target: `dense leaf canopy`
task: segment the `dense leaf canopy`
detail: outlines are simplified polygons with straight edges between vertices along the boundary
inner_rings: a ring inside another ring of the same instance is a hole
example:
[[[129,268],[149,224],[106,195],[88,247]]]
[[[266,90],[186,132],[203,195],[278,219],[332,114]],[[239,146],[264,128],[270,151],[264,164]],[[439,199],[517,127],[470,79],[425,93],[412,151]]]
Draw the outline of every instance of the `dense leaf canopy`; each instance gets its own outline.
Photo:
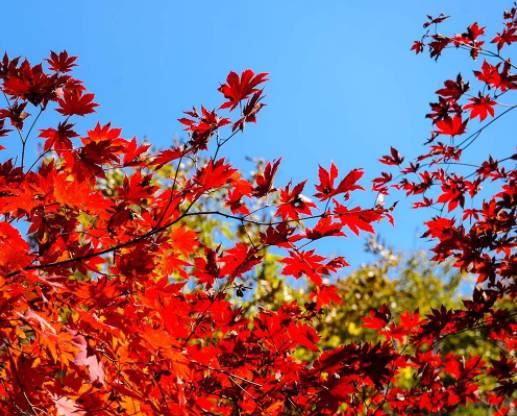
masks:
[[[362,168],[341,171],[334,164],[320,167],[314,190],[304,180],[278,184],[275,180],[281,161],[259,162],[251,175],[242,172],[223,156],[224,146],[256,122],[264,102],[267,73],[231,72],[219,88],[221,103],[217,109],[191,108],[181,119],[186,139],[157,152],[147,143],[123,137],[122,130],[105,123],[81,133],[76,121],[96,111],[95,97],[73,73],[77,58],[65,52],[53,53],[39,65],[5,55],[0,63],[0,88],[6,103],[0,110],[0,135],[4,150],[18,140],[22,150],[16,158],[0,160],[0,410],[2,414],[37,415],[380,415],[449,414],[466,408],[505,416],[515,410],[515,308],[517,180],[515,147],[503,159],[468,160],[468,147],[481,144],[490,125],[516,108],[511,102],[517,83],[516,67],[510,59],[512,45],[517,41],[517,8],[504,12],[502,28],[487,42],[484,28],[473,22],[464,32],[449,36],[438,31],[449,16],[427,17],[422,38],[411,47],[418,54],[427,49],[436,60],[449,48],[467,51],[475,64],[474,72],[445,81],[431,107],[432,132],[419,156],[409,159],[393,147],[379,162],[389,168],[371,183],[377,198],[372,206],[357,205],[355,195],[367,192]],[[396,265],[398,257],[390,252],[377,264],[366,266],[335,282],[347,260],[339,256],[326,256],[318,251],[317,240],[371,235],[381,220],[396,224],[396,199],[412,198],[415,208],[429,211],[424,237],[432,243],[432,263],[414,256],[404,268]],[[476,280],[471,298],[457,299],[455,289],[465,274]],[[28,162],[28,145],[39,139],[40,152]],[[52,126],[40,126],[47,114]]]

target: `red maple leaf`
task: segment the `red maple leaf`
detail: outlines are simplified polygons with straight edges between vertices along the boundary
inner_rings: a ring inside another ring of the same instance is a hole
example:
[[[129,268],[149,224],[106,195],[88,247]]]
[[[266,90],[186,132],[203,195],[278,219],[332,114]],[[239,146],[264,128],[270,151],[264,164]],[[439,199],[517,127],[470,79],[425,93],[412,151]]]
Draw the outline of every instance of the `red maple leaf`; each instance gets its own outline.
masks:
[[[59,106],[57,109],[58,112],[64,115],[69,116],[76,115],[83,116],[94,112],[96,107],[99,105],[93,102],[94,94],[81,94],[76,92],[66,91],[63,96],[64,97],[58,99]]]
[[[256,87],[267,80],[268,73],[260,73],[255,75],[251,69],[246,69],[240,76],[232,70],[227,77],[226,83],[220,86],[219,90],[224,96],[228,100],[219,107],[223,109],[228,108],[232,111],[239,103],[250,95],[262,91]]]
[[[49,65],[49,69],[53,71],[66,73],[71,71],[73,67],[78,66],[75,63],[77,57],[73,56],[69,56],[67,52],[63,51],[58,54],[52,51],[50,57],[47,61]]]
[[[273,187],[273,180],[276,173],[278,169],[281,159],[277,159],[273,163],[269,162],[265,166],[263,173],[257,174],[255,178],[256,185],[253,191],[253,196],[260,198],[275,190]]]
[[[517,41],[517,26],[512,26],[514,27],[509,27],[505,28],[502,32],[496,34],[496,35],[491,42],[497,44],[498,51],[500,52],[504,45],[511,45],[512,43]]]
[[[365,189],[355,183],[362,177],[364,173],[362,169],[355,169],[349,172],[342,180],[337,187],[334,187],[334,182],[338,175],[338,169],[332,162],[329,171],[319,166],[319,175],[320,183],[314,187],[318,191],[314,196],[323,201],[340,194],[357,190]]]
[[[322,280],[321,273],[324,266],[323,262],[325,258],[319,255],[315,254],[314,250],[303,251],[299,250],[295,251],[291,250],[288,257],[287,257],[280,261],[286,265],[282,271],[286,275],[293,276],[298,279],[305,275],[307,276],[318,286],[322,284]]]
[[[416,54],[422,53],[424,49],[424,44],[422,41],[416,40],[418,41],[414,41],[410,49],[411,50],[415,51]]]
[[[485,83],[490,87],[494,87],[498,88],[501,84],[501,77],[499,71],[499,65],[491,65],[488,61],[484,60],[480,71],[474,71],[475,76],[481,81]]]
[[[390,151],[391,155],[387,155],[381,156],[383,157],[379,159],[379,162],[384,164],[387,165],[396,165],[396,166],[400,165],[404,161],[404,157],[400,156],[399,152],[394,147],[390,147]]]
[[[427,15],[427,19],[429,19],[423,24],[423,28],[426,28],[432,25],[436,25],[444,21],[450,17],[450,16],[445,15],[444,13],[439,13],[441,14],[437,17],[434,17],[430,15]]]
[[[336,202],[334,210],[334,213],[344,227],[345,226],[350,228],[354,234],[359,235],[360,230],[371,233],[375,233],[372,224],[370,223],[378,221],[382,218],[382,214],[375,210],[364,210],[358,207],[351,209],[349,209],[345,206]]]
[[[293,219],[298,220],[301,214],[311,215],[311,208],[315,208],[316,206],[312,201],[301,193],[305,185],[306,181],[302,181],[291,189],[289,183],[285,188],[280,191],[280,199],[281,203],[277,210],[277,215],[281,216],[284,220]]]
[[[464,110],[470,110],[470,119],[474,119],[475,117],[479,117],[482,122],[489,114],[493,117],[495,113],[494,106],[498,103],[488,95],[479,94],[478,97],[474,97],[469,99],[469,104],[464,105]]]
[[[437,120],[435,124],[437,128],[438,133],[446,135],[453,136],[460,135],[464,133],[467,125],[468,120],[463,121],[461,115],[457,115],[452,118],[451,117],[447,117],[441,120]]]
[[[68,123],[59,123],[58,127],[57,129],[51,128],[41,130],[39,137],[46,139],[44,146],[44,150],[47,151],[52,149],[60,153],[64,151],[72,150],[73,146],[70,139],[79,136],[72,128],[74,124]]]

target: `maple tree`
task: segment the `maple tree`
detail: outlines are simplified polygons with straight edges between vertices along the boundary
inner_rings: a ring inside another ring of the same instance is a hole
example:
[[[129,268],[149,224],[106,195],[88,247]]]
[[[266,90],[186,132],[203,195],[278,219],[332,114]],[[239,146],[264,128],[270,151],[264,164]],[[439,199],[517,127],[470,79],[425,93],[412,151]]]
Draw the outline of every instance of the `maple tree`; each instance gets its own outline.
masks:
[[[249,178],[222,156],[224,145],[255,122],[263,106],[266,73],[231,72],[219,89],[224,99],[218,109],[192,108],[180,120],[188,138],[164,150],[153,152],[149,144],[123,138],[121,129],[98,123],[84,134],[77,132],[77,119],[95,112],[95,98],[72,73],[77,59],[64,52],[52,53],[45,63],[35,64],[5,55],[0,63],[1,90],[7,104],[0,111],[0,134],[6,147],[18,140],[22,150],[15,160],[6,158],[0,165],[0,290],[0,409],[3,414],[106,415],[120,414],[207,415],[322,415],[449,414],[472,402],[503,416],[515,409],[515,309],[517,182],[514,153],[497,161],[490,156],[476,165],[462,161],[467,150],[492,123],[517,107],[503,103],[517,87],[516,67],[503,55],[516,40],[517,10],[515,6],[504,14],[504,28],[491,39],[497,50],[484,47],[485,29],[474,22],[464,33],[448,36],[436,31],[448,16],[428,17],[423,37],[411,47],[419,54],[427,47],[436,60],[448,48],[466,49],[480,66],[472,71],[479,90],[470,96],[470,85],[461,75],[445,82],[428,116],[434,124],[426,152],[407,164],[395,147],[379,161],[399,173],[384,172],[372,182],[374,191],[391,199],[401,190],[415,199],[415,208],[435,208],[440,213],[425,222],[435,261],[451,261],[458,271],[475,275],[478,281],[471,298],[458,305],[440,305],[424,315],[414,310],[392,312],[387,304],[374,308],[362,319],[364,328],[376,332],[376,339],[358,339],[323,348],[315,321],[344,300],[330,278],[349,263],[342,257],[324,257],[313,243],[321,239],[373,233],[377,222],[393,220],[393,207],[379,201],[373,206],[353,205],[351,195],[366,191],[361,168],[341,173],[335,165],[319,168],[319,182],[311,192],[304,181],[279,185],[274,182],[281,161],[266,162]],[[303,302],[285,301],[271,307],[258,299],[253,309],[238,301],[249,291],[259,290],[261,270],[272,261],[284,278],[304,279],[311,292]],[[485,360],[475,352],[448,349],[448,340],[467,331],[497,346],[498,355]],[[27,148],[36,131],[43,148],[29,165]],[[59,118],[55,127],[42,128],[38,124],[46,111]],[[220,235],[210,223],[229,220],[229,235]]]

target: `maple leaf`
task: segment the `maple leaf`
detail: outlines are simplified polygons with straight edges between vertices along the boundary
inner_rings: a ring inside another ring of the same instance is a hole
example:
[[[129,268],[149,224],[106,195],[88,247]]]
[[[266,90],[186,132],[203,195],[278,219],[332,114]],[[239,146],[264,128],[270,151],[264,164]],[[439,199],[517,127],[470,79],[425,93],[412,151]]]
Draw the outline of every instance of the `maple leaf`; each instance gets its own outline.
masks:
[[[428,43],[429,53],[430,51],[430,57],[436,60],[440,57],[442,52],[453,40],[440,34],[434,34],[432,37],[432,41]]]
[[[12,96],[18,99],[26,100],[36,106],[41,104],[44,108],[48,102],[55,99],[56,95],[56,90],[62,85],[62,80],[58,77],[54,75],[46,75],[41,64],[31,66],[27,60],[24,60],[20,67],[10,73],[4,78],[3,89],[4,93]]]
[[[444,21],[450,17],[450,16],[445,15],[444,13],[439,13],[441,14],[437,17],[434,17],[430,15],[427,15],[427,19],[429,19],[423,24],[423,28],[426,28],[432,25],[436,25]]]
[[[246,180],[243,179],[234,181],[234,188],[228,192],[228,197],[227,204],[230,208],[233,213],[239,213],[245,215],[249,214],[249,210],[243,200],[244,197],[250,197],[253,191],[253,187],[251,183]]]
[[[188,127],[184,129],[190,132],[191,136],[189,143],[193,147],[193,151],[196,152],[200,150],[206,150],[207,148],[210,137],[219,129],[231,122],[228,118],[221,117],[214,111],[208,111],[205,107],[201,106],[201,116],[195,108],[184,113],[195,119],[183,118],[178,119],[178,121]]]
[[[172,149],[167,149],[160,152],[154,159],[152,163],[155,165],[156,171],[166,164],[178,159],[187,153],[185,151],[179,148],[174,148]]]
[[[308,325],[304,324],[300,324],[296,325],[290,325],[288,328],[288,333],[292,341],[298,345],[306,348],[312,351],[319,351],[317,344],[319,337],[315,329]]]
[[[393,179],[393,175],[391,173],[383,172],[382,171],[381,176],[373,179],[372,184],[372,189],[377,192],[384,194],[388,194],[388,188],[387,184]]]
[[[229,163],[225,163],[225,159],[220,159],[215,162],[211,160],[208,164],[199,170],[196,174],[194,181],[203,191],[220,187],[233,182],[238,179],[238,171],[232,167]]]
[[[311,215],[311,208],[315,208],[316,206],[312,201],[303,195],[301,193],[305,185],[306,181],[302,181],[291,189],[289,183],[285,188],[280,191],[280,199],[281,203],[277,209],[276,214],[280,216],[285,220],[290,219],[300,219],[299,215],[302,214]]]
[[[429,230],[423,236],[430,236],[441,239],[445,237],[450,235],[452,229],[454,229],[455,223],[454,219],[447,218],[441,217],[436,217],[431,220],[425,223]]]
[[[362,230],[371,233],[375,233],[372,224],[370,223],[379,221],[383,216],[380,212],[373,210],[363,210],[358,207],[350,209],[336,202],[335,203],[334,213],[344,227],[345,226],[350,228],[354,234],[359,235],[360,230]]]
[[[464,110],[470,110],[470,119],[474,119],[475,117],[479,117],[480,121],[483,121],[489,113],[492,117],[495,115],[494,106],[498,103],[488,95],[479,94],[478,97],[473,97],[469,99],[470,103],[463,106]]]
[[[262,73],[256,74],[250,69],[246,69],[240,76],[232,70],[227,77],[226,83],[220,86],[219,90],[224,96],[228,100],[219,107],[223,109],[228,108],[232,111],[239,103],[250,95],[262,91],[256,87],[267,80],[268,73]]]
[[[329,172],[320,166],[319,169],[319,174],[320,184],[316,185],[315,189],[319,192],[314,195],[322,201],[343,193],[350,192],[356,190],[364,190],[364,188],[355,183],[362,177],[364,173],[362,169],[355,169],[348,173],[339,184],[337,187],[334,187],[334,182],[338,174],[338,170],[332,162]]]
[[[51,50],[51,56],[47,61],[49,65],[49,69],[53,71],[66,73],[71,71],[73,67],[78,65],[74,63],[78,58],[74,56],[69,56],[67,52],[63,51],[58,54]]]
[[[463,187],[464,186],[461,180],[456,180],[455,178],[451,178],[447,181],[443,181],[441,188],[443,192],[438,198],[436,202],[443,203],[448,203],[448,208],[449,212],[455,209],[459,205],[463,207],[465,200],[464,192]]]
[[[266,165],[262,174],[256,174],[255,179],[256,185],[253,191],[253,196],[259,198],[264,196],[271,192],[276,191],[273,187],[273,180],[275,176],[279,166],[281,159],[276,159],[273,163],[269,162]]]
[[[478,23],[474,21],[467,29],[467,36],[470,40],[474,41],[475,40],[479,37],[485,34],[485,27],[480,27]]]
[[[421,41],[417,40],[412,43],[410,50],[413,50],[418,56],[418,54],[423,52],[425,44]]]
[[[371,310],[369,314],[369,316],[363,318],[363,327],[366,328],[376,330],[380,330],[384,328],[387,324],[387,321],[384,316],[379,315],[375,310]]]
[[[401,312],[399,325],[405,329],[409,331],[411,331],[415,329],[422,321],[420,318],[419,313],[418,311],[412,313],[408,311]]]
[[[437,120],[435,124],[437,128],[438,133],[446,135],[453,136],[460,135],[464,133],[468,122],[468,120],[463,121],[461,115],[457,115],[452,118],[447,117],[442,120]]]
[[[2,245],[2,250],[0,250],[0,270],[4,273],[9,273],[20,269],[30,264],[32,258],[29,252],[29,246],[25,240],[21,236],[18,230],[17,230],[7,222],[0,222],[0,242]]]
[[[502,32],[498,32],[491,42],[497,44],[498,51],[501,51],[505,44],[510,45],[515,42],[517,42],[517,26],[513,26],[511,27],[506,27]]]
[[[149,149],[151,145],[149,144],[138,145],[135,136],[127,145],[124,151],[123,164],[125,166],[133,166],[137,165],[142,162],[141,159],[143,154]]]
[[[174,249],[186,256],[190,253],[199,245],[198,236],[196,232],[186,227],[180,225],[171,229],[169,236],[173,245]]]
[[[107,140],[122,144],[122,143],[126,144],[121,140],[120,135],[123,129],[117,128],[112,128],[110,123],[101,126],[101,125],[98,121],[95,128],[87,131],[87,137],[82,140],[84,144],[91,142],[99,142]]]
[[[194,276],[198,278],[199,282],[207,285],[207,287],[212,287],[214,281],[220,277],[220,267],[218,263],[218,255],[217,250],[212,250],[208,248],[203,249],[205,253],[205,257],[197,257],[195,260]]]
[[[462,78],[461,74],[458,74],[456,80],[448,80],[444,82],[444,87],[436,91],[437,94],[443,97],[449,98],[450,99],[457,100],[465,93],[469,90],[469,82],[465,83]]]
[[[332,304],[342,304],[343,300],[336,286],[328,285],[322,285],[317,287],[317,290],[311,293],[310,298],[312,299],[316,298],[316,307],[318,310],[325,306]]]
[[[238,129],[243,132],[245,123],[253,122],[254,124],[256,121],[256,114],[266,105],[261,102],[262,98],[263,100],[262,92],[258,91],[251,97],[245,105],[242,110],[242,117],[232,124],[232,131],[236,131]]]
[[[304,275],[308,276],[316,286],[320,286],[322,283],[321,272],[324,266],[323,262],[325,258],[314,253],[314,250],[303,251],[297,250],[298,251],[290,250],[289,252],[289,256],[280,261],[286,265],[281,272],[287,275],[293,276],[298,279]]]
[[[289,226],[287,222],[282,222],[275,226],[269,226],[266,231],[260,234],[261,240],[264,245],[270,245],[280,247],[289,247],[289,242],[292,238],[292,234],[295,232],[295,228]]]
[[[475,60],[478,56],[482,46],[485,42],[477,39],[481,36],[485,34],[485,27],[480,27],[477,22],[475,22],[468,26],[467,31],[461,34],[453,36],[452,38],[454,46],[459,47],[463,46],[468,45],[470,52],[470,56]]]
[[[54,150],[59,153],[73,149],[73,145],[70,139],[78,136],[78,134],[72,129],[74,125],[70,123],[60,122],[57,129],[51,128],[45,129],[41,129],[40,132],[39,137],[46,139],[45,141],[44,148],[45,151]]]
[[[224,264],[220,272],[220,276],[229,276],[230,281],[248,271],[260,262],[260,258],[257,254],[256,250],[252,247],[248,247],[245,243],[238,243],[236,246],[225,251],[224,255],[219,260]]]
[[[379,160],[380,163],[387,165],[396,165],[396,166],[400,165],[404,161],[404,157],[401,157],[398,151],[394,147],[390,147],[390,155],[386,155],[382,156]]]
[[[69,116],[75,115],[84,116],[87,114],[93,113],[98,106],[99,105],[93,102],[94,94],[82,94],[66,90],[63,97],[58,99],[59,106],[57,109],[58,112],[64,115]]]
[[[332,162],[329,171],[320,166],[319,167],[319,174],[320,184],[316,185],[315,187],[318,192],[314,196],[322,200],[327,199],[331,197],[334,190],[334,182],[338,175],[338,169]]]
[[[10,122],[12,126],[19,130],[23,130],[24,120],[31,115],[24,111],[27,105],[27,102],[14,103],[6,109],[0,109],[0,119],[5,118],[9,118]]]
[[[306,238],[313,240],[316,240],[324,237],[333,236],[344,236],[344,233],[341,231],[342,225],[340,222],[334,222],[330,216],[326,216],[319,219],[315,227],[311,229],[307,229],[306,234]]]
[[[499,64],[494,66],[489,63],[488,61],[484,60],[482,64],[481,71],[474,71],[475,76],[481,81],[485,83],[490,87],[495,87],[497,88],[501,86],[501,77],[499,71]]]

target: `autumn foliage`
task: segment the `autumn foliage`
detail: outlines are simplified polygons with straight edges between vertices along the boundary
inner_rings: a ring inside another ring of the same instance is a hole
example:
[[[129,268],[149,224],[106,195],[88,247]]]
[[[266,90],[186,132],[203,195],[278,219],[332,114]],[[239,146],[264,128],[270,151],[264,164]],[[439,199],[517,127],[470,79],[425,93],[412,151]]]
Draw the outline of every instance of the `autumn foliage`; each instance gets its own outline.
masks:
[[[231,72],[220,87],[221,103],[217,109],[192,108],[179,119],[187,139],[165,150],[153,151],[148,143],[122,137],[122,129],[98,123],[83,134],[76,126],[78,118],[95,113],[95,97],[72,73],[77,59],[64,52],[51,54],[45,62],[34,65],[23,59],[4,56],[0,63],[0,84],[6,105],[0,109],[0,134],[3,154],[11,147],[22,149],[15,159],[2,158],[0,169],[0,414],[39,415],[379,415],[449,414],[467,405],[478,405],[500,416],[515,411],[515,308],[517,179],[515,147],[504,158],[470,162],[467,150],[473,145],[482,146],[490,125],[516,108],[511,102],[517,83],[516,67],[507,56],[517,39],[517,8],[505,12],[502,29],[489,39],[485,28],[473,22],[463,33],[450,36],[437,31],[448,16],[428,17],[423,37],[411,46],[418,54],[427,49],[435,60],[450,47],[468,51],[475,65],[473,73],[446,80],[431,108],[432,131],[420,156],[405,158],[393,147],[379,162],[389,168],[372,181],[373,191],[381,196],[373,206],[354,205],[352,195],[367,191],[361,168],[340,172],[335,165],[320,167],[316,187],[311,190],[303,180],[282,185],[275,182],[281,160],[268,162],[250,176],[240,171],[223,156],[224,146],[256,122],[263,105],[267,74],[246,70],[240,74]],[[320,255],[314,242],[329,237],[346,238],[373,232],[377,223],[387,221],[396,224],[395,202],[402,192],[414,201],[414,208],[429,211],[424,238],[431,240],[434,261],[454,261],[454,267],[478,279],[471,298],[465,299],[461,308],[437,307],[425,316],[412,309],[393,316],[388,305],[372,310],[363,320],[364,328],[376,331],[378,342],[345,342],[333,349],[323,349],[313,322],[342,301],[331,281],[347,263],[345,258]],[[252,311],[237,300],[255,290],[244,283],[259,270],[269,252],[279,255],[282,277],[303,280],[311,292],[307,302],[286,301],[275,309],[259,305]],[[444,340],[467,331],[497,346],[497,357],[488,360],[478,355],[444,348]],[[201,225],[211,219],[231,222],[236,239],[206,234]],[[33,140],[41,144],[38,155],[27,154]],[[400,374],[410,372],[410,382],[401,382]],[[55,124],[41,127],[47,114]]]

